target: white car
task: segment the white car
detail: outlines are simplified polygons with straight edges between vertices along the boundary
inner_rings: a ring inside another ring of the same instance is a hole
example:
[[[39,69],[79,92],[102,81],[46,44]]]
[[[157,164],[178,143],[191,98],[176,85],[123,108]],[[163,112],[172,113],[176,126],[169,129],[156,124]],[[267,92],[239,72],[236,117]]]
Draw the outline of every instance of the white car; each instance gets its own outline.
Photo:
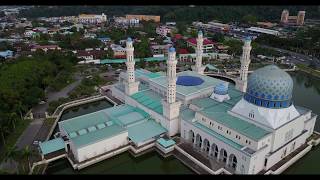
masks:
[[[39,145],[40,141],[35,141],[34,140],[33,145]]]

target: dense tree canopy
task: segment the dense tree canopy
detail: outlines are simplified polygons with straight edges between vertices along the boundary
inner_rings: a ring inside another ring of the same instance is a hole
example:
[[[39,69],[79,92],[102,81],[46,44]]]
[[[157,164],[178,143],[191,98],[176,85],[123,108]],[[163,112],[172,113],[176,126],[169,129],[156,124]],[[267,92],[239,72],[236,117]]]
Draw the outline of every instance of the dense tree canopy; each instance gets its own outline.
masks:
[[[44,17],[77,15],[81,13],[104,13],[109,16],[131,14],[141,14],[160,15],[162,21],[184,21],[189,22],[198,20],[203,21],[210,21],[214,19],[225,22],[236,21],[240,21],[245,16],[249,14],[257,17],[257,21],[264,20],[279,22],[281,13],[284,8],[283,6],[196,6],[194,7],[186,6],[118,6],[51,6],[37,6],[37,7],[21,11],[19,15],[22,17]],[[320,8],[317,6],[286,6],[285,8],[289,10],[290,14],[296,15],[299,10],[303,10],[307,11],[306,18],[320,18]]]

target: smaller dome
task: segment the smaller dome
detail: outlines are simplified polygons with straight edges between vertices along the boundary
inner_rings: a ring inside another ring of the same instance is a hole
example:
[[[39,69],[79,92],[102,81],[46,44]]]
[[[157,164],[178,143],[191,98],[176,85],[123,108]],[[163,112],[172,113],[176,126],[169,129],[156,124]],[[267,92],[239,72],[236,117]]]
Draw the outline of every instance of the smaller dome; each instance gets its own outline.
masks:
[[[228,86],[222,83],[219,84],[214,87],[214,92],[215,94],[224,95],[228,93]]]
[[[132,42],[132,40],[129,36],[127,39],[127,42]]]
[[[175,52],[175,48],[174,47],[170,47],[169,50],[169,52]]]
[[[200,29],[198,32],[198,35],[203,35],[203,33]]]

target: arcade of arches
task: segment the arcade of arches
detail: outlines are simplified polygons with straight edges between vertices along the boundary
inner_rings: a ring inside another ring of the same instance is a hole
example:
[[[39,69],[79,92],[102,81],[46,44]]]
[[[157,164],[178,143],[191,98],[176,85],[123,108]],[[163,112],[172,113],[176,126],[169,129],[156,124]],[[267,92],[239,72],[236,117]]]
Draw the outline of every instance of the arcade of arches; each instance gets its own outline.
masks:
[[[226,150],[222,148],[220,148],[214,143],[210,143],[209,140],[205,139],[203,140],[201,136],[198,134],[194,135],[196,134],[191,130],[189,132],[188,141],[192,143],[198,150],[200,150],[208,155],[209,157],[218,161],[225,164],[225,166],[230,167],[228,168],[236,169],[237,167],[237,157],[233,154],[228,154]]]

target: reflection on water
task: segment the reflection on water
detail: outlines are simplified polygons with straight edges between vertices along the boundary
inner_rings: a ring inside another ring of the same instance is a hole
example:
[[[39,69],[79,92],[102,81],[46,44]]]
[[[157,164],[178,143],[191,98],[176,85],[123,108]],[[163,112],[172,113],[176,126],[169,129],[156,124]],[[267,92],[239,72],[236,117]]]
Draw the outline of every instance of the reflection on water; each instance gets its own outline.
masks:
[[[48,174],[196,174],[178,160],[171,156],[166,158],[161,157],[157,152],[153,151],[143,155],[139,157],[133,157],[129,152],[125,152],[121,154],[108,159],[101,162],[85,168],[81,170],[74,170],[66,159],[62,159],[53,163],[50,163],[46,172]]]
[[[290,73],[294,82],[294,86],[293,95],[294,104],[308,108],[312,110],[314,114],[320,115],[320,79],[302,72],[296,73]],[[318,165],[320,158],[320,146],[314,148],[306,155],[301,159],[294,164],[283,173],[285,174],[320,174],[320,167]],[[318,116],[315,128],[316,131],[320,131],[319,117]]]

